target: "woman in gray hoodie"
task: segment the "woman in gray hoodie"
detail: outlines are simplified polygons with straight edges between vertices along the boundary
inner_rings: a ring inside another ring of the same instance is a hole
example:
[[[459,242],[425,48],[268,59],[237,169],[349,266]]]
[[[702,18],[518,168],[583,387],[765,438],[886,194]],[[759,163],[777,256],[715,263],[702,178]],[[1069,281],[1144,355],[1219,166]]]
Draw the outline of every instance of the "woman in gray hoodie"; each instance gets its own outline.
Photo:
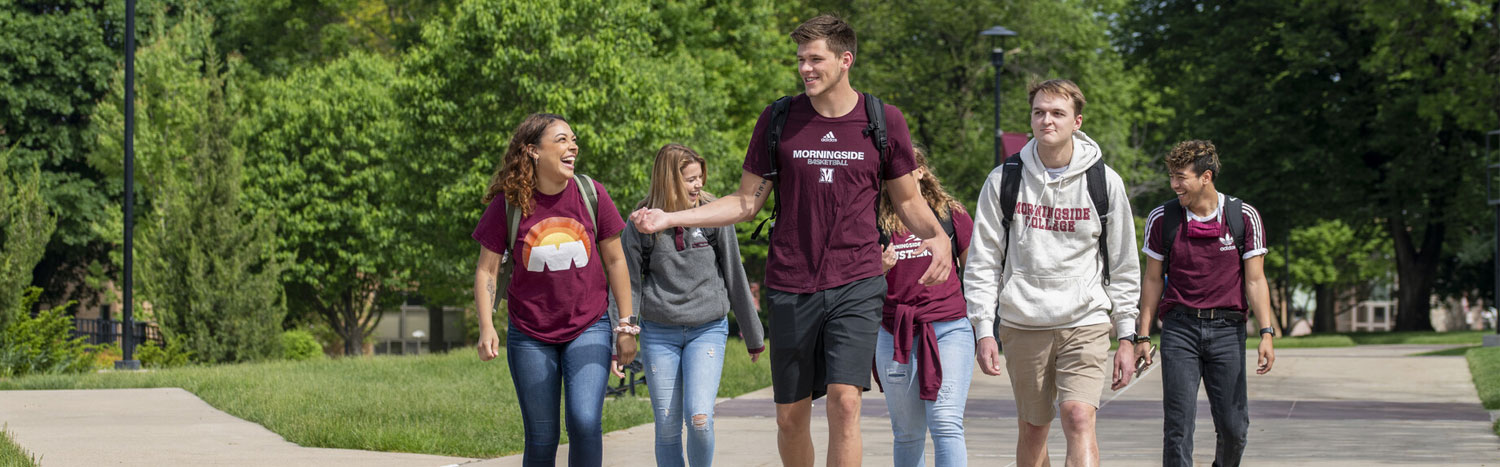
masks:
[[[763,334],[740,257],[734,225],[708,229],[680,228],[644,235],[627,222],[622,242],[630,274],[634,315],[643,317],[640,348],[655,417],[656,457],[658,466],[684,466],[682,431],[687,426],[686,459],[691,466],[711,466],[714,452],[713,409],[720,381],[728,332],[727,312],[733,309],[752,362],[764,351]],[[697,207],[713,199],[703,188],[706,172],[705,160],[691,148],[674,143],[662,147],[656,155],[648,196],[637,208],[657,208],[670,212]]]

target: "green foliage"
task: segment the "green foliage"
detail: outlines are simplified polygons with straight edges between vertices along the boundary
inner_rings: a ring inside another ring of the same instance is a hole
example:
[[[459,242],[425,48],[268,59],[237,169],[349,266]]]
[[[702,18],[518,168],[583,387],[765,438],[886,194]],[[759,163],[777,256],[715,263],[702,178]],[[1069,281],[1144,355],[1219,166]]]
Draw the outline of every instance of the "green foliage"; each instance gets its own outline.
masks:
[[[644,194],[653,153],[666,142],[684,142],[709,158],[709,190],[722,193],[737,186],[742,151],[758,113],[780,92],[773,85],[779,76],[786,92],[793,92],[792,44],[763,20],[774,12],[765,2],[666,2],[578,0],[549,4],[511,0],[481,0],[462,3],[451,19],[427,25],[423,32],[424,44],[408,53],[397,93],[407,131],[396,167],[400,174],[392,191],[400,196],[402,231],[424,232],[426,241],[401,244],[416,264],[423,295],[439,303],[467,302],[476,248],[468,237],[485,207],[480,201],[515,126],[529,113],[545,111],[564,115],[581,139],[580,170],[601,180],[620,209],[628,212]]]
[[[1466,355],[1470,370],[1480,399],[1484,407],[1489,410],[1495,410],[1500,409],[1500,347],[1478,347],[1470,350]]]
[[[43,255],[46,246],[56,227],[57,217],[51,214],[39,191],[41,172],[34,166],[26,176],[7,169],[13,150],[0,150],[0,329],[11,320],[11,310],[17,310],[16,297],[10,291],[21,290],[32,282],[32,271]]]
[[[1354,284],[1380,277],[1390,270],[1391,265],[1389,236],[1378,226],[1368,225],[1358,230],[1341,220],[1321,220],[1311,225],[1294,229],[1290,235],[1290,247],[1272,250],[1267,256],[1266,269],[1279,270],[1285,266],[1289,248],[1292,254],[1291,271],[1293,280],[1301,284],[1342,285]]]
[[[188,365],[194,357],[193,351],[187,348],[183,336],[179,335],[167,339],[166,346],[162,347],[154,341],[149,340],[137,347],[135,356],[144,368],[151,368],[155,369],[180,367]]]
[[[295,330],[284,331],[281,335],[282,358],[294,361],[300,361],[325,358],[322,346],[311,332],[299,329]]]
[[[237,141],[244,146],[250,164],[246,168],[247,196],[258,210],[281,220],[276,248],[289,264],[283,278],[295,315],[315,314],[325,319],[344,340],[346,355],[358,354],[360,344],[377,323],[380,292],[406,284],[400,258],[416,245],[437,241],[432,236],[398,229],[391,222],[397,210],[388,199],[397,187],[430,194],[433,179],[422,179],[420,187],[401,184],[419,180],[401,181],[389,163],[397,139],[405,130],[394,117],[398,109],[388,90],[397,77],[395,64],[379,56],[357,53],[320,67],[300,69],[284,79],[265,80],[255,91],[262,98],[249,104],[244,132]]]
[[[72,302],[47,310],[42,310],[33,318],[28,312],[36,303],[41,293],[41,288],[30,287],[21,292],[16,306],[5,312],[12,317],[0,332],[0,378],[39,374],[77,373],[89,370],[92,366],[92,358],[82,337],[73,337],[74,322],[64,311]]]
[[[324,64],[353,52],[361,51],[392,55],[403,51],[419,41],[421,23],[431,17],[442,17],[451,14],[455,0],[324,0],[302,1],[272,0],[247,0],[231,2],[214,2],[208,5],[221,27],[216,39],[221,49],[241,53],[250,65],[277,76],[285,76],[301,66]]]
[[[200,12],[189,10],[171,28],[158,21],[153,41],[138,51],[136,154],[141,211],[137,271],[142,299],[152,303],[164,333],[177,345],[178,338],[193,357],[205,362],[234,362],[274,357],[285,308],[279,274],[284,265],[274,257],[275,222],[270,212],[253,213],[241,199],[241,176],[244,157],[242,148],[232,141],[243,103],[236,81],[237,61],[223,62],[211,40],[212,22]],[[123,114],[113,98],[97,106],[98,146],[89,161],[102,172],[117,176],[123,169]],[[117,72],[112,97],[123,100],[123,72]],[[117,243],[120,229],[109,233]]]
[[[1397,326],[1403,329],[1429,328],[1428,305],[1438,265],[1449,257],[1452,244],[1475,234],[1483,209],[1481,137],[1500,117],[1500,62],[1489,58],[1500,46],[1500,3],[1472,1],[1321,2],[1260,0],[1209,5],[1190,1],[1137,2],[1122,17],[1119,40],[1152,86],[1163,90],[1163,101],[1177,116],[1151,131],[1148,145],[1163,150],[1182,138],[1212,139],[1225,157],[1224,189],[1256,204],[1272,231],[1310,225],[1321,219],[1341,218],[1357,226],[1377,219],[1390,235],[1399,274]]]

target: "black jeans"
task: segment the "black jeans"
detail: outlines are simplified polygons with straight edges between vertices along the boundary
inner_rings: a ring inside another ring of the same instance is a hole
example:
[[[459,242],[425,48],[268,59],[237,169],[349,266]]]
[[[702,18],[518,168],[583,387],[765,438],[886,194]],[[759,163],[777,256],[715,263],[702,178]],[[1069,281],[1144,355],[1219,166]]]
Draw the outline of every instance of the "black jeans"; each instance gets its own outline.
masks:
[[[1249,422],[1245,365],[1246,341],[1245,322],[1241,320],[1202,319],[1177,312],[1167,312],[1162,321],[1161,355],[1163,368],[1164,447],[1163,466],[1191,466],[1196,412],[1196,401],[1200,378],[1205,386],[1217,437],[1214,467],[1231,467],[1239,465],[1246,444]]]

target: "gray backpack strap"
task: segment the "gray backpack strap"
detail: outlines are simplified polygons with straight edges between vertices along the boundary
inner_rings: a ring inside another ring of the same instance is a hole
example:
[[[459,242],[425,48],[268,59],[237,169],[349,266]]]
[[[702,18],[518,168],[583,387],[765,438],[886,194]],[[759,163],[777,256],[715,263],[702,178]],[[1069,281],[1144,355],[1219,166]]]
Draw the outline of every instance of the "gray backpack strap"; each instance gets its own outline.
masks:
[[[521,210],[510,203],[507,198],[505,206],[508,219],[507,241],[505,245],[505,251],[502,252],[502,263],[510,256],[510,252],[518,235],[518,231],[521,218]]]
[[[593,181],[589,176],[575,173],[574,181],[583,196],[584,202],[597,236],[598,227],[597,220],[597,192]]]

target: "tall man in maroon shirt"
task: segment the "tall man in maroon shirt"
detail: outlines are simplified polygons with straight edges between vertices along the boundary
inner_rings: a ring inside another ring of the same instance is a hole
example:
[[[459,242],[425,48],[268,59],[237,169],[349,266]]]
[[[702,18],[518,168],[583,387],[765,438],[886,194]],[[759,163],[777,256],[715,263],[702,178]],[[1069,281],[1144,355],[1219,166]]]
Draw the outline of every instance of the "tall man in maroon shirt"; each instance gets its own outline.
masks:
[[[857,56],[854,30],[838,17],[824,15],[805,22],[790,34],[797,44],[798,73],[806,93],[793,97],[775,157],[779,168],[774,181],[766,179],[772,172],[765,137],[772,118],[769,105],[759,118],[746,155],[739,190],[702,207],[669,213],[658,210],[639,210],[630,216],[640,231],[650,233],[673,227],[713,227],[752,220],[773,188],[778,192],[781,211],[771,233],[766,282],[770,314],[769,344],[778,424],[778,446],[784,466],[812,466],[815,457],[810,430],[811,400],[828,395],[829,447],[827,466],[860,466],[862,451],[859,423],[862,391],[868,389],[885,290],[875,211],[880,183],[884,181],[903,223],[924,240],[918,254],[929,250],[934,261],[919,281],[929,286],[946,280],[953,265],[950,241],[923,199],[911,173],[915,168],[908,125],[895,106],[884,105],[889,150],[885,161],[866,129],[865,97],[849,85],[849,71]]]

